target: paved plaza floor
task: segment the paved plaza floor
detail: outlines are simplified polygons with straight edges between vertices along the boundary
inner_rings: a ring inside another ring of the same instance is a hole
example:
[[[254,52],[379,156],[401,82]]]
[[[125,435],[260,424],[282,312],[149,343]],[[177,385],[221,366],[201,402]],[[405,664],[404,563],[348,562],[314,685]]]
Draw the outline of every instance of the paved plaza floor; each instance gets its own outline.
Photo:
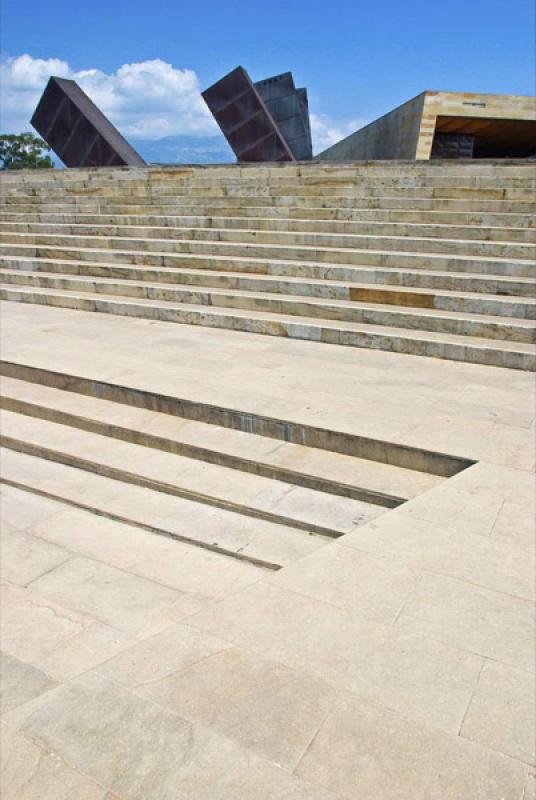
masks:
[[[27,492],[9,479],[11,469],[36,481],[39,459],[6,448],[1,493],[2,800],[534,800],[534,630],[535,376],[523,371],[200,327],[6,302],[2,307],[2,358],[7,362],[225,408],[466,460],[470,465],[334,539],[313,537],[307,550],[285,550],[285,564],[278,570],[172,538],[56,499],[60,472],[40,473],[42,492]],[[115,499],[124,490],[119,480],[97,483],[81,469],[78,487],[90,509],[94,491]],[[132,506],[144,501],[132,492]]]

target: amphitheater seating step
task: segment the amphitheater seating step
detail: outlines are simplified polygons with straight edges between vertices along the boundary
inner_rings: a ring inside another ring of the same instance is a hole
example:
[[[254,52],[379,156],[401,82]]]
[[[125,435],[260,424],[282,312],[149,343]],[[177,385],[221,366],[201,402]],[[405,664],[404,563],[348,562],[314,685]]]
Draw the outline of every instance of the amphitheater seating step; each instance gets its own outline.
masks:
[[[290,337],[527,370],[535,370],[536,306],[536,231],[533,226],[535,180],[530,162],[378,162],[347,164],[269,165],[69,170],[5,175],[0,203],[0,275],[3,299]]]

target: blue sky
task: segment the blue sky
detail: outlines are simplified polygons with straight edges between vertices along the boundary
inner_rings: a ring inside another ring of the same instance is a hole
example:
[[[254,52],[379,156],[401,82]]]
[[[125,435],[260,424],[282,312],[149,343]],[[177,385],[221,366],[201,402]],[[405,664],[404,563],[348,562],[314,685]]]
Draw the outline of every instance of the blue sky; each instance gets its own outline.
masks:
[[[256,80],[291,68],[298,83],[308,88],[318,142],[344,134],[426,89],[523,94],[533,94],[534,0],[449,0],[439,4],[429,0],[370,2],[335,0],[331,4],[314,0],[196,0],[186,3],[163,0],[99,0],[75,3],[70,0],[2,0],[2,55],[5,98],[3,128],[21,125],[47,75],[53,70],[77,78],[132,139],[181,134],[211,135],[218,133],[195,98],[200,90],[240,63]],[[117,72],[125,65],[143,65],[147,61],[151,66]],[[26,53],[31,60],[13,61]]]

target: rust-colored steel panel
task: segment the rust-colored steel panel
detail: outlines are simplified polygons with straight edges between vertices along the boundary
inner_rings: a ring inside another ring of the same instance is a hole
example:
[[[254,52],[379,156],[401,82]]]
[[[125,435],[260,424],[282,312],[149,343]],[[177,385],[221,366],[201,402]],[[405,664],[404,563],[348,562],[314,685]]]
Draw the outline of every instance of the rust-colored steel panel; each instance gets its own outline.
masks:
[[[246,71],[242,67],[238,67],[202,93],[204,99],[239,161],[296,161],[292,151]]]
[[[75,81],[56,77],[51,77],[32,117],[31,123],[41,136],[50,146],[67,167],[142,166],[146,163],[84,92]]]

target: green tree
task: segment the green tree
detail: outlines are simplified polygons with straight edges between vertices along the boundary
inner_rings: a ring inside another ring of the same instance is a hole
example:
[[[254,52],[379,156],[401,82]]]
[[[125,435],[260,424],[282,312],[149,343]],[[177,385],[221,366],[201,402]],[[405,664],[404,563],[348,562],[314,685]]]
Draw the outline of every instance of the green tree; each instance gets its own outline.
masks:
[[[51,149],[46,142],[29,132],[18,134],[0,134],[0,170],[18,169],[51,168],[55,165],[48,154]]]

